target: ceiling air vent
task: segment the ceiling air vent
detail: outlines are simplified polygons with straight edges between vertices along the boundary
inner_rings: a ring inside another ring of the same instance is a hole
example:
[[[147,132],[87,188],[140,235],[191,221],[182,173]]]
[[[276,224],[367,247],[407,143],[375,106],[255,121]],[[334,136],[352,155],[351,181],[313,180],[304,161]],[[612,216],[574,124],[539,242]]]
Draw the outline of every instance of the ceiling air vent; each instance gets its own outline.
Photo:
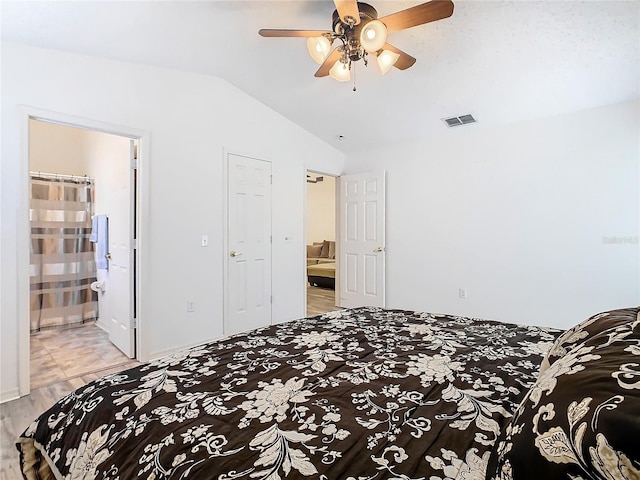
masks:
[[[448,127],[452,127],[462,125],[473,123],[476,123],[476,119],[470,114],[447,118],[442,119]]]

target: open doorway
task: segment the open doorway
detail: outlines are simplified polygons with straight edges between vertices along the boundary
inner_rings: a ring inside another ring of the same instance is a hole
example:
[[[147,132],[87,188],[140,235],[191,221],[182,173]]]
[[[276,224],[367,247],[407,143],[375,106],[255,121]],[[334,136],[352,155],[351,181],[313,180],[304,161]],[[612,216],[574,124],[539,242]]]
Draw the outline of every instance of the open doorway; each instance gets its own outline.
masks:
[[[307,171],[306,180],[307,191],[306,208],[306,263],[307,315],[314,315],[336,310],[336,280],[338,276],[338,265],[336,261],[336,236],[337,232],[336,215],[336,177],[324,174]]]
[[[126,332],[126,337],[134,338],[132,346],[118,331],[122,325],[112,325],[120,317],[135,318],[135,253],[131,240],[135,239],[137,202],[135,161],[138,145],[136,139],[29,118],[29,148],[30,296],[29,340],[31,389],[116,366],[129,364],[135,356],[135,332]],[[119,250],[119,244],[125,244],[126,254],[113,261],[111,255]],[[127,310],[123,315],[118,311],[123,304]]]

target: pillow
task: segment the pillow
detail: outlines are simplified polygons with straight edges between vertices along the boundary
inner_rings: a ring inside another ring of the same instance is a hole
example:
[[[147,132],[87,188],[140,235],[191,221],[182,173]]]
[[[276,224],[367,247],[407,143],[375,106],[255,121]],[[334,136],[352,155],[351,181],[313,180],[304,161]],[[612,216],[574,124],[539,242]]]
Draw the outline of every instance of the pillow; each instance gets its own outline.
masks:
[[[330,241],[329,243],[329,247],[328,258],[333,259],[335,259],[335,241]]]
[[[329,258],[329,247],[330,241],[325,240],[322,245],[322,251],[320,257],[323,258]]]
[[[489,461],[486,478],[490,480],[565,479],[640,479],[640,359],[640,308],[615,311],[592,318],[571,330],[575,333],[587,331],[587,335],[576,335],[581,338],[564,344],[565,354],[554,360],[531,388],[500,435]],[[603,318],[608,319],[597,327],[589,328]]]
[[[553,363],[558,359],[567,353],[567,351],[583,341],[583,340],[616,326],[625,324],[635,319],[638,311],[630,307],[629,309],[620,309],[597,314],[589,318],[569,329],[557,338],[551,348],[546,354],[541,364],[540,373],[543,373]]]
[[[308,245],[306,246],[307,250],[307,258],[317,258],[321,256],[322,246],[322,244],[318,245]]]

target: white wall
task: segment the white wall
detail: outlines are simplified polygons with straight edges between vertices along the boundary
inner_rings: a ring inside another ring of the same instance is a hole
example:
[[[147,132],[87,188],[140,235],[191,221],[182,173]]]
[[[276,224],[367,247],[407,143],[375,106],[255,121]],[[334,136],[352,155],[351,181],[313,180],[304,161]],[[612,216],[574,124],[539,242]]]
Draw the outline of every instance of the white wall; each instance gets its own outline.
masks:
[[[307,245],[316,242],[321,242],[325,240],[335,241],[335,178],[327,175],[320,175],[324,178],[322,182],[312,183],[307,183]],[[313,174],[314,178],[318,175]]]
[[[85,144],[90,132],[81,129],[35,120],[29,120],[29,167],[31,171],[69,175],[89,175],[88,171],[89,167]]]
[[[640,190],[639,106],[637,101],[526,123],[513,124],[499,128],[485,128],[480,124],[443,130],[440,138],[408,145],[397,145],[348,157],[346,173],[387,170],[387,306],[491,318],[510,322],[568,327],[599,311],[640,304],[639,224]],[[467,299],[459,299],[459,287],[467,290]],[[625,243],[608,243],[613,238]]]
[[[337,174],[343,170],[344,155],[223,80],[214,77],[4,43],[1,47],[2,86],[1,239],[1,283],[2,287],[0,333],[1,337],[0,398],[5,399],[16,394],[18,385],[17,358],[19,316],[27,309],[16,302],[21,286],[15,284],[20,266],[16,259],[16,228],[22,225],[17,213],[25,210],[24,175],[18,168],[21,151],[20,104],[148,132],[147,170],[149,190],[148,216],[142,219],[144,234],[142,276],[144,280],[140,298],[141,321],[149,328],[143,330],[144,357],[149,358],[178,347],[197,343],[222,336],[223,196],[223,150],[256,157],[273,162],[273,320],[282,321],[302,316],[305,310],[304,271],[304,177],[307,168]],[[186,314],[186,298],[195,299],[196,312]],[[200,247],[201,234],[209,234],[209,248]],[[283,239],[293,233],[293,242]]]

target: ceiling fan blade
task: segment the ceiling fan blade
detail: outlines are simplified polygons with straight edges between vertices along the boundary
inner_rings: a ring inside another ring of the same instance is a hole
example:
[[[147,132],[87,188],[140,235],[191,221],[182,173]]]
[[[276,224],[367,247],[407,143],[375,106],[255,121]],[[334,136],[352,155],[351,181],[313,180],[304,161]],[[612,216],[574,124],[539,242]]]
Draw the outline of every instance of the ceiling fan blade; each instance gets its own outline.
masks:
[[[386,25],[388,33],[398,31],[446,18],[452,15],[454,6],[451,0],[432,0],[432,1],[415,6],[378,19]]]
[[[389,50],[395,53],[400,55],[400,56],[394,65],[397,69],[403,70],[407,69],[415,64],[416,60],[417,59],[388,43],[385,43],[381,50]]]
[[[348,24],[353,23],[354,26],[360,23],[360,16],[358,6],[356,0],[334,0],[335,6],[340,18],[344,23]]]
[[[329,75],[329,72],[335,63],[335,62],[339,60],[342,55],[342,52],[338,46],[330,53],[320,67],[316,72],[314,76],[317,77],[323,77]]]
[[[258,33],[264,37],[316,37],[321,36],[325,34],[332,34],[332,32],[324,30],[302,30],[280,29],[260,29]]]

